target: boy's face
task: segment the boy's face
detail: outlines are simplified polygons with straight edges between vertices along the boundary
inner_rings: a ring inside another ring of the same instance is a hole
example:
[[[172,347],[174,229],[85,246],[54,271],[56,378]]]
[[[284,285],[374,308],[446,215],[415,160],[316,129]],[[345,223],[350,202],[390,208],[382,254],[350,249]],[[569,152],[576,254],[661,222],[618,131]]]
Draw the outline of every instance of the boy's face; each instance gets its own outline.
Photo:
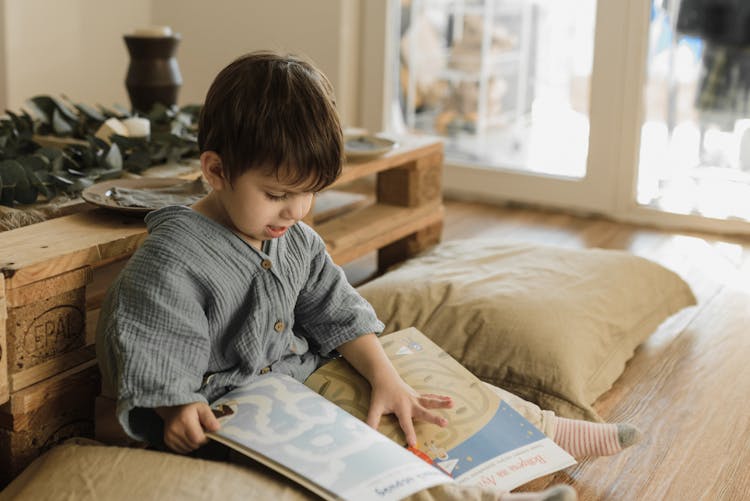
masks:
[[[230,187],[229,182],[224,182],[222,188],[214,191],[223,209],[225,221],[220,221],[239,233],[252,245],[260,249],[263,241],[281,237],[293,225],[303,218],[310,210],[314,194],[304,185],[290,185],[275,175],[265,173],[263,169],[252,169],[237,177]]]

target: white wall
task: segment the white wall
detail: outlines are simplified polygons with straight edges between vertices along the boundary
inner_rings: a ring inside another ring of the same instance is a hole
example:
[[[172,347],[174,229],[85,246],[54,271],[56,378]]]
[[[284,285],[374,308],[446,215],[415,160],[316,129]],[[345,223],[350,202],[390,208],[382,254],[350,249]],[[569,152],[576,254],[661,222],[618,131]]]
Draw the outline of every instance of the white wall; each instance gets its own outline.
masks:
[[[108,105],[116,103],[130,106],[124,83],[128,58],[122,35],[135,27],[150,23],[152,0],[130,0],[126,2],[111,0],[3,0],[4,18],[0,27],[0,47],[3,51],[4,71],[0,71],[0,78],[5,77],[0,87],[2,109],[18,110],[26,99],[37,94],[66,94],[72,101]]]
[[[358,82],[357,58],[359,49],[359,0],[276,0],[270,1],[250,0],[225,0],[208,2],[204,0],[153,0],[153,22],[170,26],[182,35],[182,42],[177,54],[184,82],[180,95],[180,102],[201,102],[215,74],[237,56],[253,50],[270,49],[307,56],[326,73],[336,89],[337,99],[344,122],[350,123],[357,120],[356,98]]]
[[[66,94],[72,101],[108,105],[117,103],[130,107],[124,82],[129,58],[122,36],[136,28],[149,25],[168,25],[183,36],[176,56],[183,78],[183,85],[179,95],[179,104],[201,103],[215,74],[235,57],[252,50],[271,49],[305,55],[328,75],[336,91],[338,107],[345,125],[360,126],[364,118],[374,130],[379,127],[380,106],[383,96],[379,80],[384,76],[378,65],[382,63],[380,29],[372,24],[383,22],[386,0],[119,0],[0,0],[0,109],[18,110],[26,99],[36,94]]]

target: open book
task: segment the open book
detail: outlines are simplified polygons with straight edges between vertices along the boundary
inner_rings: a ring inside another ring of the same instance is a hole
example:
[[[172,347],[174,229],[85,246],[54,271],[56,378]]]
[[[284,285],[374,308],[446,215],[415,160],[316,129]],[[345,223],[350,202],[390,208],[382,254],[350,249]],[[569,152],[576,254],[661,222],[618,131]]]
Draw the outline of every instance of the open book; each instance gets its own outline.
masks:
[[[448,427],[443,427],[415,421],[418,443],[415,450],[406,449],[404,436],[394,416],[383,416],[378,433],[365,424],[370,393],[369,383],[342,359],[334,360],[316,370],[303,384],[287,376],[270,373],[241,388],[237,388],[211,405],[222,423],[222,429],[207,435],[280,472],[326,499],[354,499],[358,501],[400,499],[425,488],[449,481],[510,490],[531,480],[574,464],[574,459],[506,403],[491,389],[416,329],[410,328],[380,337],[384,349],[404,380],[419,393],[435,393],[451,396],[455,405],[450,409],[434,411],[449,419]]]

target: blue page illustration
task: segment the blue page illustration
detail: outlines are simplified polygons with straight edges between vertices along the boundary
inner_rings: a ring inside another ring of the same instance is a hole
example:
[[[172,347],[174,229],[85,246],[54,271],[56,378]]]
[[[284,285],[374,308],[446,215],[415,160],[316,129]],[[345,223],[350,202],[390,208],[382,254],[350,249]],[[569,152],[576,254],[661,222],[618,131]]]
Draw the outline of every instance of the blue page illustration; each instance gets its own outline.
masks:
[[[284,375],[267,374],[246,387],[236,389],[211,405],[223,414],[221,431],[209,435],[215,439],[242,451],[272,467],[282,466],[297,475],[295,479],[326,498],[333,499],[380,500],[399,499],[430,486],[450,481],[449,477],[300,383]]]

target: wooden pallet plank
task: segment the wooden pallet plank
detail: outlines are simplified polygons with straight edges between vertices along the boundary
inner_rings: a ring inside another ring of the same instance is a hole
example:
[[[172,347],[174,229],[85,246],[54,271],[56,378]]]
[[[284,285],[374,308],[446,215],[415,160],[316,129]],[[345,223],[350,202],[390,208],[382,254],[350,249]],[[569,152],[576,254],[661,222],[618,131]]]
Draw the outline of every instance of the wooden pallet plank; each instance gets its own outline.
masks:
[[[418,207],[401,207],[383,204],[375,204],[352,212],[318,226],[317,230],[325,240],[332,258],[337,264],[344,264],[443,220],[444,212],[442,204],[440,202]]]
[[[75,367],[91,361],[95,359],[96,355],[94,346],[89,344],[46,361],[21,372],[9,375],[9,383],[11,395],[20,390],[27,388],[36,383]]]
[[[87,265],[97,266],[103,263],[129,256],[146,237],[146,228],[141,218],[120,215],[100,210],[94,210],[57,218],[3,233],[3,245],[0,249],[0,270],[6,278],[6,288],[16,288]]]
[[[341,176],[330,187],[336,187],[362,177],[373,174],[415,161],[424,156],[443,151],[443,145],[437,138],[428,136],[414,136],[399,140],[397,148],[381,157],[359,163],[351,162],[344,165]]]
[[[377,180],[377,199],[379,203],[383,203],[413,207],[430,203],[442,199],[443,150],[423,156],[402,166],[378,173]]]
[[[13,415],[22,414],[27,414],[41,407],[49,400],[55,398],[55,396],[69,389],[71,378],[89,368],[96,366],[96,360],[90,360],[79,365],[69,369],[36,384],[13,393],[7,403],[0,407],[0,412]]]
[[[84,360],[77,352],[86,345],[86,286],[92,281],[93,275],[90,265],[80,268],[14,289],[7,289],[7,318],[6,322],[7,370],[11,392],[39,381]]]

